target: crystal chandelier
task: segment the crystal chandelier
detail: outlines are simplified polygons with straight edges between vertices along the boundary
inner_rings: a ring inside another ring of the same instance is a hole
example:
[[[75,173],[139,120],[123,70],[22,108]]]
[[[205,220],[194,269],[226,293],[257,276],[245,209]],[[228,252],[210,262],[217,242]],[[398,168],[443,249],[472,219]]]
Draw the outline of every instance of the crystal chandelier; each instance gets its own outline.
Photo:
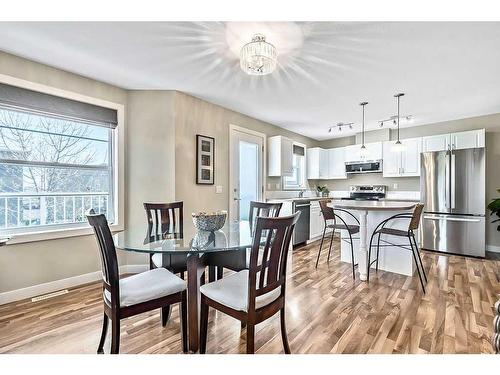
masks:
[[[255,34],[253,37],[251,42],[244,45],[241,50],[240,55],[240,68],[246,73],[250,75],[264,75],[272,73],[275,70],[277,61],[277,53],[276,48],[265,40],[265,36],[261,34]]]

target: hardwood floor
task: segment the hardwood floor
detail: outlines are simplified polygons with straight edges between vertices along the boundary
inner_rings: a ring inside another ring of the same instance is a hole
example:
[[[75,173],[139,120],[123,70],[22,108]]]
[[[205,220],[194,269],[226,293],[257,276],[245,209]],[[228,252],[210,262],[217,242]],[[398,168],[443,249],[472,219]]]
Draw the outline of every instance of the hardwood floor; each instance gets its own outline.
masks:
[[[289,340],[292,353],[492,353],[490,340],[492,333],[493,306],[500,292],[500,260],[482,260],[423,252],[423,259],[429,278],[426,295],[422,294],[417,277],[410,278],[386,272],[371,273],[370,284],[352,279],[350,264],[339,262],[339,243],[335,241],[331,262],[326,264],[326,250],[316,271],[314,267],[319,242],[294,250],[292,272],[288,279],[287,300],[287,323]],[[27,300],[0,306],[0,353],[95,353],[99,339],[102,315],[101,284],[95,283],[72,289],[68,294],[35,303]],[[122,320],[121,353],[181,353],[181,340],[178,308],[174,307],[171,319],[165,328],[161,327],[159,310]],[[226,315],[210,310],[207,353],[245,353],[245,331],[240,329],[240,323]],[[282,346],[279,328],[279,314],[256,327],[256,353],[282,353]],[[104,351],[109,352],[109,336]]]

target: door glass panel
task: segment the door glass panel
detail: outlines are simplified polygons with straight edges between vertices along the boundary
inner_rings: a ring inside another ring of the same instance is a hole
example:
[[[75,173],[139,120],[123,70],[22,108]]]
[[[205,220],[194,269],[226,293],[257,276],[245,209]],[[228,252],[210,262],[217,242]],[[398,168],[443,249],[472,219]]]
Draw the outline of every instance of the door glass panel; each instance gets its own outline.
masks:
[[[250,143],[243,141],[239,141],[239,190],[240,194],[239,209],[239,220],[249,220],[249,213],[250,201],[257,201],[259,198],[259,180],[258,176],[259,154],[259,145],[254,143]]]

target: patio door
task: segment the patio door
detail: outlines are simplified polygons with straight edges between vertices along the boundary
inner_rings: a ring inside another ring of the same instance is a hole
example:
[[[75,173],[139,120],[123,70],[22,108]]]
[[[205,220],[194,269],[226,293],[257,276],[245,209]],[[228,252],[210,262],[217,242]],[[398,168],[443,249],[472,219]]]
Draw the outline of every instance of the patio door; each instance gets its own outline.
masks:
[[[230,126],[230,143],[229,158],[230,172],[229,195],[229,217],[232,223],[243,220],[248,220],[250,201],[262,201],[264,189],[263,182],[264,145],[265,137],[263,134],[235,126]]]

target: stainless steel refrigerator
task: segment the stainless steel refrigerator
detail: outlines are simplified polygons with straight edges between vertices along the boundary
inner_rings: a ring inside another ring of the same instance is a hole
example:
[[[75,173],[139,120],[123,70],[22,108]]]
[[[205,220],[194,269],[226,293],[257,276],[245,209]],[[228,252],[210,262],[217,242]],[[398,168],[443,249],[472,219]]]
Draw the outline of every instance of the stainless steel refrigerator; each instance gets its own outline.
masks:
[[[425,206],[422,221],[422,248],[431,250],[480,257],[485,257],[485,152],[484,148],[432,152],[425,152],[421,154],[421,168],[420,185],[421,199]]]

